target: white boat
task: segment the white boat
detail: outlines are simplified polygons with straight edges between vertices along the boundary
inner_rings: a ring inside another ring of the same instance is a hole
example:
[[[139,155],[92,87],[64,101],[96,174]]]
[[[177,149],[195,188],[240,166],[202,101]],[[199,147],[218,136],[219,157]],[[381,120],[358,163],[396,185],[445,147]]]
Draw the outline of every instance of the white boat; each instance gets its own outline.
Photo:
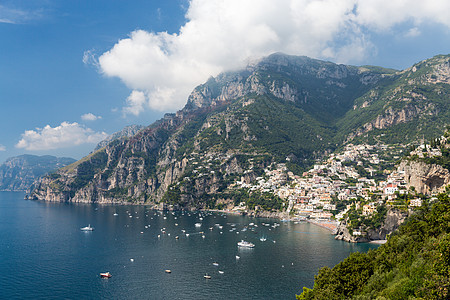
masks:
[[[203,225],[200,223],[195,223],[195,227],[200,227]]]
[[[104,272],[106,273],[100,273],[100,276],[103,278],[109,278],[113,276],[108,272]]]
[[[219,272],[218,270],[219,274],[224,274],[224,271],[219,270]]]
[[[239,247],[241,247],[252,248],[256,246],[253,243],[242,240],[241,241],[237,243]]]
[[[264,237],[261,237],[260,240],[262,242],[266,241],[268,239]]]
[[[215,266],[219,266],[219,263],[215,262],[211,263]]]
[[[81,229],[79,230],[86,231],[93,231],[94,229],[94,228],[90,226],[90,224],[86,227],[79,228]]]
[[[206,279],[211,279],[211,276],[207,274],[205,274],[204,277]]]
[[[113,216],[118,216],[118,213],[114,213]]]

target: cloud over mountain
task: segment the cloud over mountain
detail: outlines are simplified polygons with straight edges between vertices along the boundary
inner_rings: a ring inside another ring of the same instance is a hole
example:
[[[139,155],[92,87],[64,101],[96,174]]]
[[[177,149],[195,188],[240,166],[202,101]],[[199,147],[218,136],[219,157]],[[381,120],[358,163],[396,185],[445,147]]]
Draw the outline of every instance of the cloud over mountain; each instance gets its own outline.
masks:
[[[380,0],[376,1],[356,0],[208,0],[191,0],[186,15],[186,23],[180,28],[178,33],[134,31],[128,37],[117,42],[114,47],[100,56],[97,62],[101,72],[108,76],[120,78],[133,92],[127,100],[123,113],[137,115],[146,109],[173,110],[182,107],[193,87],[220,72],[243,66],[248,59],[257,58],[279,51],[291,54],[297,54],[347,63],[356,63],[376,50],[370,39],[370,32],[392,32],[400,24],[410,24],[411,35],[420,33],[420,24],[431,22],[449,28],[450,0],[432,0],[428,1],[416,0]]]
[[[91,128],[86,128],[75,122],[74,123],[62,122],[61,125],[54,127],[47,125],[43,128],[36,128],[36,130],[28,130],[23,133],[20,140],[16,145],[17,148],[23,148],[31,151],[48,150],[72,147],[88,143],[95,144],[107,137],[107,134],[103,132],[94,132]]]

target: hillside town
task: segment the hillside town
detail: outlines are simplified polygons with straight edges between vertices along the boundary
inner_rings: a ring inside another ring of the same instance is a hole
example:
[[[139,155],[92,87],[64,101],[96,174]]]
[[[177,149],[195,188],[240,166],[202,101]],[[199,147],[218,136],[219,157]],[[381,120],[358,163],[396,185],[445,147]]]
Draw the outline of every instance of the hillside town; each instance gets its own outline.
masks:
[[[399,205],[398,198],[409,192],[404,177],[404,172],[395,168],[395,162],[400,159],[404,147],[399,147],[383,145],[358,145],[348,144],[343,151],[329,156],[327,160],[317,164],[311,169],[300,176],[294,174],[288,170],[285,164],[278,164],[271,168],[266,168],[264,176],[256,178],[255,183],[245,183],[243,179],[236,182],[236,187],[248,189],[249,191],[270,192],[275,194],[285,201],[288,206],[286,210],[292,219],[309,220],[337,225],[353,204],[356,209],[362,209],[363,216],[369,216],[376,212],[378,206],[392,206]],[[422,206],[422,199],[417,197],[409,200],[405,203],[410,208]],[[244,204],[233,209],[235,210],[245,210]],[[437,154],[436,149],[430,149],[433,155]],[[387,158],[392,158],[388,162]]]

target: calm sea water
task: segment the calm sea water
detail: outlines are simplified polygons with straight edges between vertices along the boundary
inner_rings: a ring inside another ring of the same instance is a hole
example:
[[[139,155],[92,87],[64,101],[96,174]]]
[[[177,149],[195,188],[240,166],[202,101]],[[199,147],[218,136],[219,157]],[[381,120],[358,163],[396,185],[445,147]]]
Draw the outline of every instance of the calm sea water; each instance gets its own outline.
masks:
[[[217,214],[204,215],[201,221],[199,213],[159,212],[136,206],[105,206],[41,202],[23,200],[23,193],[0,192],[0,299],[98,299],[102,298],[127,299],[294,299],[304,286],[312,287],[315,274],[321,266],[333,266],[354,251],[366,251],[377,246],[369,244],[351,244],[335,240],[329,232],[322,228],[306,223],[281,222],[277,220]],[[257,245],[252,249],[238,249],[237,244],[242,238]],[[108,271],[114,276],[109,279],[101,279],[98,273]],[[79,229],[89,224],[96,229],[91,232],[84,232]],[[274,225],[274,221],[281,224],[276,228],[264,226],[262,222]],[[253,222],[258,226],[243,231],[244,227]],[[211,280],[204,279],[205,272],[212,276]],[[268,239],[264,243],[259,240],[263,235]],[[164,273],[165,269],[173,270],[171,274]],[[202,223],[201,228],[195,227],[195,223]],[[162,234],[161,228],[165,228],[166,234]],[[222,230],[215,224],[223,225]],[[182,231],[189,233],[188,238]]]

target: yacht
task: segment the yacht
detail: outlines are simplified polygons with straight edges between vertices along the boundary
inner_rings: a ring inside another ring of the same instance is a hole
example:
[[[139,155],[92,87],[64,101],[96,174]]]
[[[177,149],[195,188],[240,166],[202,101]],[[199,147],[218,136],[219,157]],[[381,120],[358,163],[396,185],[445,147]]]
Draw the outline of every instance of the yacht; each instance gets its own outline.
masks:
[[[256,246],[253,243],[242,240],[241,241],[237,243],[239,247],[241,247],[252,248]]]
[[[94,229],[94,228],[90,226],[90,224],[86,227],[79,228],[83,231],[93,231]]]

